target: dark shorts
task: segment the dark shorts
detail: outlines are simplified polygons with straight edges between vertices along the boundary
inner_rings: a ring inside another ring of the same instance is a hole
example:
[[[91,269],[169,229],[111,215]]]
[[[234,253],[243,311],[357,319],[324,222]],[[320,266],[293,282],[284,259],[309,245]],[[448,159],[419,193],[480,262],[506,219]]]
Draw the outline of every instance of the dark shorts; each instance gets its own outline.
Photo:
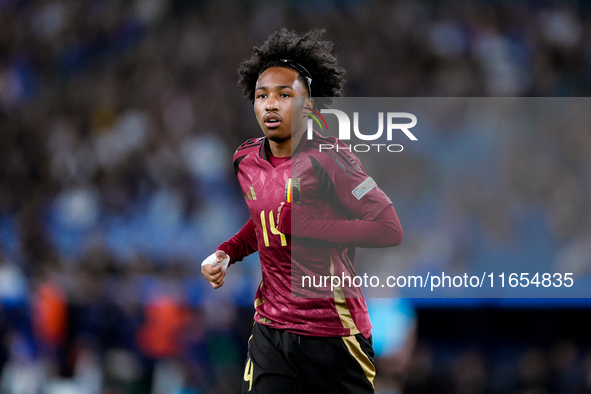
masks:
[[[250,394],[334,393],[343,394],[349,393],[354,394],[374,393],[373,382],[375,371],[371,338],[367,339],[360,334],[347,337],[315,337],[296,334],[255,323],[248,347],[248,355],[245,368],[242,392]]]

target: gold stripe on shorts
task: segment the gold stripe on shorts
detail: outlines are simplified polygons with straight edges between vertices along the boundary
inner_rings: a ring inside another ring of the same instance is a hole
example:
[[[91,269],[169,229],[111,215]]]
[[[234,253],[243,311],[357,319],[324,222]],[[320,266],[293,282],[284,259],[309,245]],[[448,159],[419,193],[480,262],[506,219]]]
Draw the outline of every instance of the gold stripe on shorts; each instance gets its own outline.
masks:
[[[376,373],[375,366],[369,358],[367,354],[362,350],[360,345],[356,337],[352,335],[353,336],[341,337],[343,341],[347,347],[350,353],[357,361],[360,365],[366,377],[371,384],[374,389],[374,380]]]

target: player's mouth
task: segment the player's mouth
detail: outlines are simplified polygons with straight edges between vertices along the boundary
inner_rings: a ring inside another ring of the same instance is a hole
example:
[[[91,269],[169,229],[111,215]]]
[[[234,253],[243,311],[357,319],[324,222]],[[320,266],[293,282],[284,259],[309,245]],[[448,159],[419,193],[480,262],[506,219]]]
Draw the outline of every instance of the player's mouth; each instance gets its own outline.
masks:
[[[281,124],[281,119],[278,115],[274,114],[266,114],[263,119],[264,123],[267,128],[276,128],[280,126]]]

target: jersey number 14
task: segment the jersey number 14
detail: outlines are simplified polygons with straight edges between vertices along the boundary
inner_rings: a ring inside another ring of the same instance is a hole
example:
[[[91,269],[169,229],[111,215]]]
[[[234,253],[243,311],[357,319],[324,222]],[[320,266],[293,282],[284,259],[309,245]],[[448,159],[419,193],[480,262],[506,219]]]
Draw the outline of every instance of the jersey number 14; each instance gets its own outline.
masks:
[[[269,211],[269,227],[272,234],[279,235],[281,242],[281,246],[286,246],[287,244],[285,235],[277,230],[276,225],[274,219],[273,211]],[[263,231],[263,237],[265,246],[268,247],[270,246],[269,241],[269,236],[267,232],[267,228],[265,215],[265,211],[263,210],[260,215],[261,222]]]

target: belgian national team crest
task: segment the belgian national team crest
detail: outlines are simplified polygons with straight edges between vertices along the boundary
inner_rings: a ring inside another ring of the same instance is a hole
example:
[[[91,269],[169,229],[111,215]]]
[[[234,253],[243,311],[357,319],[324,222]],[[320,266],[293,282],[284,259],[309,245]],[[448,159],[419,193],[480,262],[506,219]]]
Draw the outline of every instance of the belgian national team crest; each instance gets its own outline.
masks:
[[[300,186],[300,178],[289,178],[286,183],[285,194],[285,198],[286,202],[293,203],[297,203],[300,199],[301,195]]]

